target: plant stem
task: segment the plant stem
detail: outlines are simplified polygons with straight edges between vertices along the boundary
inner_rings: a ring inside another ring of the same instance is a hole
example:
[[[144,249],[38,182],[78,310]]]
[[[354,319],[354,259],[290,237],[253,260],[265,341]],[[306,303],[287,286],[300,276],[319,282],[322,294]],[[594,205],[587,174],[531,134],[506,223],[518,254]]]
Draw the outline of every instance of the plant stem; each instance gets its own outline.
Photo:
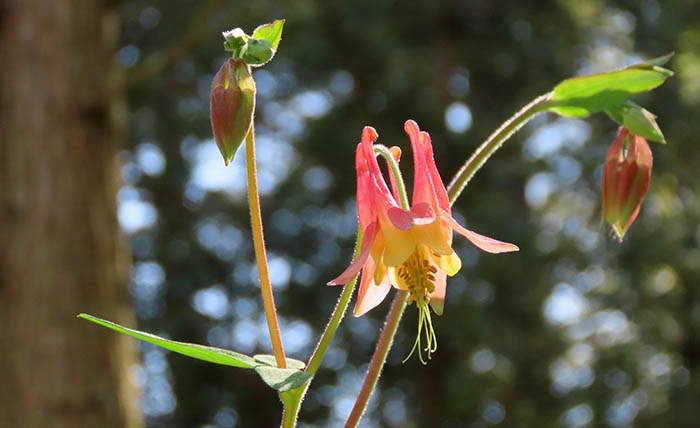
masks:
[[[375,387],[380,374],[391,346],[406,304],[408,292],[403,290],[398,289],[388,316],[368,368],[365,379],[351,412],[345,424],[345,428],[352,428],[356,427],[365,410],[370,397]]]
[[[301,401],[302,395],[293,395],[285,396],[285,394],[289,394],[289,392],[280,394],[280,397],[283,403],[283,410],[281,428],[293,428],[296,426],[296,422],[297,416]]]
[[[318,344],[311,357],[305,371],[313,376],[316,372],[329,345],[337,329],[345,314],[348,305],[356,284],[357,275],[352,281],[345,285],[335,308]],[[358,225],[357,239],[353,259],[354,260],[358,257],[361,249],[363,236],[361,228]],[[310,380],[306,387],[310,384]]]
[[[273,350],[278,368],[286,368],[286,361],[278,324],[268,267],[264,240],[259,197],[255,156],[254,125],[251,123],[251,128],[246,138],[246,159],[249,201],[254,247],[258,269],[265,313]]]
[[[404,182],[397,162],[387,147],[380,144],[374,144],[374,153],[382,156],[386,161],[391,173],[396,181],[400,204],[402,209],[406,211],[410,210]]]
[[[551,92],[538,97],[528,104],[506,121],[496,130],[491,134],[485,142],[481,144],[460,169],[450,183],[447,189],[449,198],[451,205],[456,200],[473,176],[510,136],[518,130],[538,113],[543,111],[545,105],[552,96]]]

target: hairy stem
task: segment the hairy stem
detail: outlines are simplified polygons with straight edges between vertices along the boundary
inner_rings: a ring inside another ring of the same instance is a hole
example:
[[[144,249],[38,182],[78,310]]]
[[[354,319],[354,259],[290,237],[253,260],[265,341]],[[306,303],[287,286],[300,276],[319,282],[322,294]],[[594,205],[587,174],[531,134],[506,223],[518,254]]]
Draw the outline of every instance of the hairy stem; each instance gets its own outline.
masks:
[[[252,125],[246,139],[246,160],[248,184],[248,191],[254,247],[258,269],[265,313],[274,355],[278,368],[286,368],[286,361],[278,323],[268,268],[263,232],[257,178],[255,155],[254,126]]]
[[[283,392],[280,396],[284,406],[283,409],[281,428],[294,428],[296,425],[297,416],[298,412],[301,402],[301,396],[297,395],[285,396]]]
[[[375,387],[391,346],[405,307],[408,295],[408,291],[398,290],[387,318],[368,368],[365,379],[351,412],[345,424],[345,428],[352,428],[356,427],[365,410],[370,397]]]
[[[357,279],[357,275],[353,280],[344,286],[343,290],[329,321],[319,342],[310,359],[305,371],[313,376],[316,372],[329,345],[338,327],[344,316],[355,286]],[[358,257],[361,249],[362,241],[362,229],[358,227],[356,246],[354,251],[353,260]]]
[[[496,130],[489,136],[487,140],[478,147],[456,174],[450,183],[447,189],[449,198],[451,205],[456,200],[474,175],[497,150],[501,147],[504,142],[537,114],[542,111],[545,105],[553,95],[551,92],[536,98],[506,121]]]
[[[378,144],[374,144],[374,153],[382,156],[386,161],[391,173],[396,181],[400,204],[402,209],[408,211],[410,208],[403,178],[399,168],[398,163],[391,153],[391,151],[385,146]]]

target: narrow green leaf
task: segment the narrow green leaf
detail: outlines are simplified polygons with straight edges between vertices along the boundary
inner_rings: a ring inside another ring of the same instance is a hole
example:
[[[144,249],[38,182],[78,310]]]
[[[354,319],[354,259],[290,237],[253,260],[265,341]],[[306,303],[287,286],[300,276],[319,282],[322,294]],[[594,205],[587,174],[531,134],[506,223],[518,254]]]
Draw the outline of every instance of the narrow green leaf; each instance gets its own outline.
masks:
[[[565,80],[555,87],[552,96],[543,109],[569,117],[579,117],[606,110],[614,109],[623,104],[626,100],[635,95],[656,88],[674,73],[653,63],[642,63],[620,70],[578,77]]]
[[[260,40],[266,40],[270,45],[275,53],[278,48],[278,46],[281,39],[283,28],[285,21],[284,19],[276,20],[271,23],[261,25],[255,29],[252,35],[252,38]]]
[[[127,328],[112,322],[105,320],[86,314],[80,314],[79,317],[133,337],[183,355],[217,364],[245,368],[254,368],[257,364],[253,358],[233,351],[212,347],[195,344],[174,341],[151,334]]]
[[[311,375],[303,371],[291,368],[282,369],[265,365],[260,365],[254,368],[257,374],[261,377],[264,382],[272,388],[280,392],[286,392],[300,387],[306,383],[311,377]]]
[[[273,367],[277,367],[277,363],[274,355],[264,354],[258,354],[253,356],[254,362],[261,364]],[[305,368],[305,363],[299,360],[294,359],[288,357],[286,358],[287,368],[302,370]]]
[[[662,56],[647,60],[642,64],[646,64],[654,66],[662,66],[666,64],[675,54],[675,52],[671,52]]]

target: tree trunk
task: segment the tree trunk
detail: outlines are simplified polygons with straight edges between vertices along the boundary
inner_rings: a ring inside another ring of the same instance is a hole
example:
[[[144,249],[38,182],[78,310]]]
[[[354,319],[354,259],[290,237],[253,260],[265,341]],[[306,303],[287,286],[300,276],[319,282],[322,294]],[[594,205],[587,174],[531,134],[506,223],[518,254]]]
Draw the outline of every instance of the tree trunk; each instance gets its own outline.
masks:
[[[118,185],[118,166],[116,156],[123,127],[116,118],[114,94],[108,89],[119,30],[116,2],[80,0],[49,1],[37,0],[0,0],[0,427],[95,427],[134,428],[142,426],[138,409],[138,393],[126,374],[136,359],[135,345],[128,339],[75,318],[82,311],[123,322],[132,323],[126,292],[128,254],[121,240],[116,215],[115,197]]]

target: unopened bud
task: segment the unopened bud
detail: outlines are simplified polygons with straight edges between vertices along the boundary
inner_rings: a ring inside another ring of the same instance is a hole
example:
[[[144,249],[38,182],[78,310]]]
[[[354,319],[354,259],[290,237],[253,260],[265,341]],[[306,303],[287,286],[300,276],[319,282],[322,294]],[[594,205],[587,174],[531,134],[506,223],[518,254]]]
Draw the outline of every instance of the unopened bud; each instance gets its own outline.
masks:
[[[603,220],[610,224],[621,242],[626,232],[637,216],[649,185],[653,160],[652,152],[647,142],[643,137],[632,134],[625,128],[621,127],[607,154],[603,171],[602,190]]]
[[[216,143],[224,159],[226,166],[231,161],[236,151],[250,130],[255,107],[255,97],[256,87],[247,65],[243,59],[229,59],[222,66],[213,79],[211,90],[210,107],[210,119]]]

